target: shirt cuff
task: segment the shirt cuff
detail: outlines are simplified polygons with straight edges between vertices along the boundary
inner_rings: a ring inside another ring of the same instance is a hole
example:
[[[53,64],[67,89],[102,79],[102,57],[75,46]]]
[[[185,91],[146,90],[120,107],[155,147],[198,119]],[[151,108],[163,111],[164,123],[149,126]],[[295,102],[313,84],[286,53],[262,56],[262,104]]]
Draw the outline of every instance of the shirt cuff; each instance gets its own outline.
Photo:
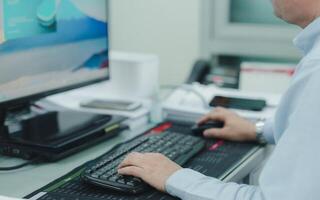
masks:
[[[182,199],[184,199],[184,197],[188,190],[188,188],[192,188],[195,183],[199,183],[200,180],[208,178],[204,175],[200,173],[190,169],[184,168],[186,169],[181,169],[179,170],[169,177],[167,181],[165,186],[166,190],[170,195],[178,197]],[[212,178],[211,182],[212,181],[216,180],[217,182],[221,182],[217,179]]]
[[[266,120],[263,130],[263,135],[269,144],[275,144],[274,133],[274,128],[273,130],[274,126],[273,119],[269,119],[267,120]]]

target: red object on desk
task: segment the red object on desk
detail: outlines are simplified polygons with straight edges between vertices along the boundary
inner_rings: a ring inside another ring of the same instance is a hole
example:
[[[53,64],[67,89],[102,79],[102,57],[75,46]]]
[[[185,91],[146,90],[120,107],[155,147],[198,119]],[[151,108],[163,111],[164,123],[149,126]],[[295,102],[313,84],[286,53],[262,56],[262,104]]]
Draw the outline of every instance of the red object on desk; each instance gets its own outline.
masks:
[[[222,140],[220,140],[218,141],[210,147],[209,146],[209,151],[214,151],[218,149],[218,148],[224,144],[224,141]]]

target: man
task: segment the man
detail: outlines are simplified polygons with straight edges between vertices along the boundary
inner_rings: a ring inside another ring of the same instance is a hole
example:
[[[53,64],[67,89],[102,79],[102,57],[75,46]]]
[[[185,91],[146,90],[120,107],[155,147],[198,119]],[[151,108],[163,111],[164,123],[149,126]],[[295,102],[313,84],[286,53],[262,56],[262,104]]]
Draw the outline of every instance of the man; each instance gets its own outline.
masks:
[[[235,183],[224,183],[216,179],[208,177],[189,169],[183,169],[162,155],[156,154],[144,154],[134,153],[128,156],[119,167],[120,174],[137,176],[156,188],[183,199],[241,200],[309,200],[320,199],[320,154],[319,150],[320,138],[320,20],[320,0],[272,0],[276,15],[289,23],[293,23],[305,29],[295,38],[295,45],[304,53],[304,57],[297,68],[290,87],[283,97],[276,114],[274,120],[268,120],[263,129],[263,135],[269,143],[276,143],[276,148],[261,174],[259,186],[239,185]],[[231,112],[227,110],[219,108],[204,117],[199,123],[214,120],[224,121],[224,128],[207,130],[204,134],[205,137],[215,137],[238,141],[255,140],[256,129],[254,125]]]

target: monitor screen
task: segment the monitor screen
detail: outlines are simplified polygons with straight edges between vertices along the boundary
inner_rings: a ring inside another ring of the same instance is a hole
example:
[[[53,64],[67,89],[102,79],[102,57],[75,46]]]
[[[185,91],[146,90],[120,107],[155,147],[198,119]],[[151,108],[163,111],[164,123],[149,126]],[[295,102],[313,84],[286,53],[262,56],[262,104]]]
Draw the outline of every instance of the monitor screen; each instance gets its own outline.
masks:
[[[27,0],[0,0],[0,105],[44,97],[48,95],[83,86],[104,80],[109,79],[108,36],[108,0]]]
[[[241,0],[231,0],[230,3],[230,19],[231,23],[238,23],[266,25],[287,25],[286,23],[275,16],[273,12],[272,3],[269,1],[263,1]]]

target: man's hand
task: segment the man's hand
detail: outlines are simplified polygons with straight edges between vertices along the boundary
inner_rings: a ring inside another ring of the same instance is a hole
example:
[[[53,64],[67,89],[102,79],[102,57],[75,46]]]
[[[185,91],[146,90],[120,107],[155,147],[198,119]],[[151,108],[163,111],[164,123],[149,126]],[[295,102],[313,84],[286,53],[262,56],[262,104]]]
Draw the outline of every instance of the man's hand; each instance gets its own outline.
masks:
[[[177,171],[182,168],[178,165],[163,155],[156,153],[147,153],[143,154],[139,153],[130,153],[126,158],[118,167],[118,173],[124,175],[129,175],[134,176],[140,178],[152,186],[161,191],[165,192],[165,185],[168,178]]]
[[[247,120],[243,118],[242,118],[235,113],[223,108],[218,107],[208,114],[202,118],[200,119],[198,123],[201,124],[205,123],[209,121],[219,121],[224,122],[224,127],[221,129],[214,128],[205,131],[204,134],[205,137],[211,137],[224,139],[234,141],[252,141],[256,140],[256,129],[254,124]]]

